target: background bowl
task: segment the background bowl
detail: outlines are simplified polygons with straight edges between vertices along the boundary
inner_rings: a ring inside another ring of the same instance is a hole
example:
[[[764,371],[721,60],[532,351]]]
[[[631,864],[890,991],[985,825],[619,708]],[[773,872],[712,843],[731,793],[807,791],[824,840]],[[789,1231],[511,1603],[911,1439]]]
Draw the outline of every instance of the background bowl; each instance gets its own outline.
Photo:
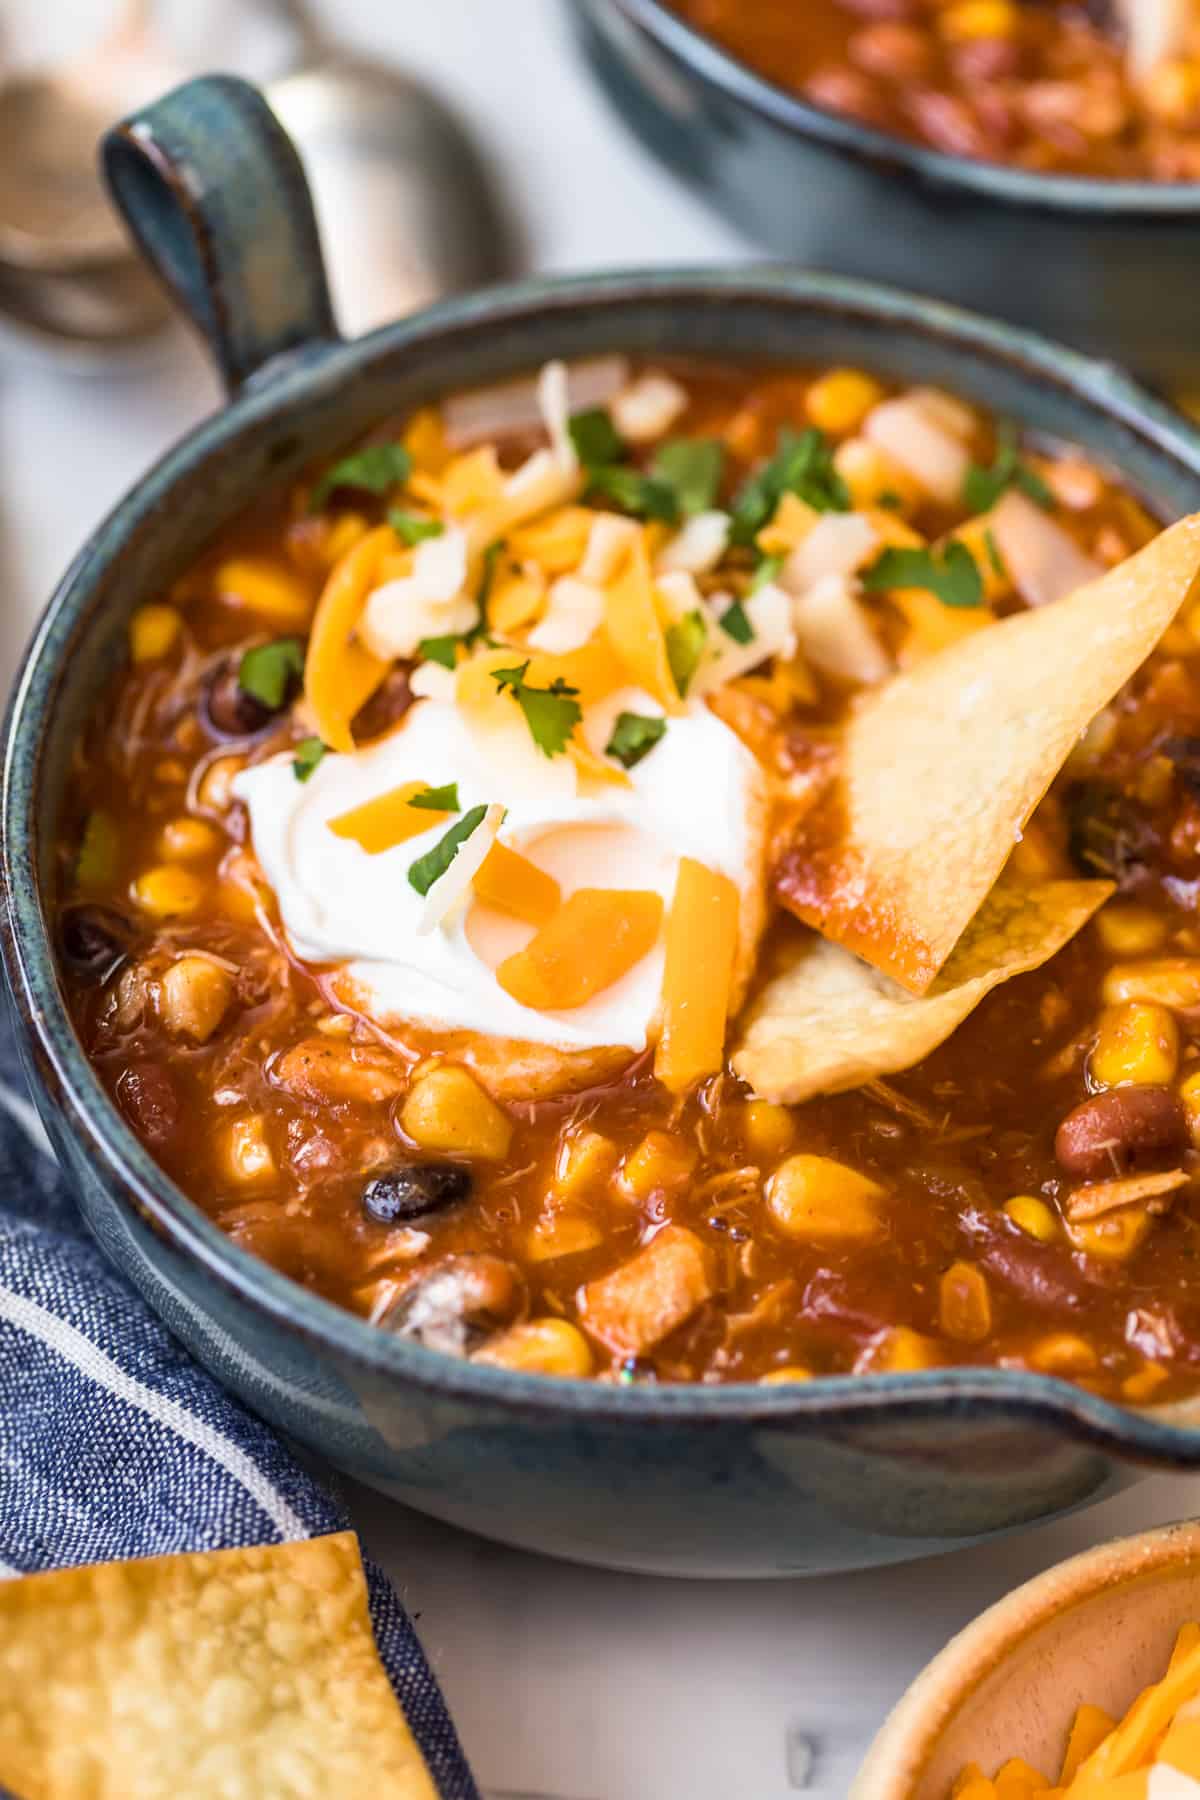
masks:
[[[813,266],[909,285],[1046,332],[1092,354],[1118,359],[1158,382],[1186,384],[1200,378],[1195,296],[1200,270],[1200,185],[1055,177],[939,153],[812,106],[755,73],[656,0],[576,0],[570,11],[592,67],[626,122],[650,148],[740,227],[773,251]]]
[[[945,1800],[962,1765],[976,1760],[989,1775],[1009,1757],[1022,1756],[1053,1780],[1059,1769],[1071,1721],[1078,1706],[1089,1701],[1120,1719],[1142,1688],[1162,1678],[1179,1625],[1200,1618],[1200,1523],[1186,1522],[1100,1546],[1060,1564],[1009,1594],[955,1637],[910,1688],[881,1729],[851,1791],[850,1800]]]
[[[862,363],[908,381],[938,381],[1113,462],[1164,515],[1200,506],[1200,442],[1181,419],[1110,370],[998,325],[861,283],[773,270],[604,275],[571,282],[536,282],[464,298],[346,345],[334,334],[308,200],[292,150],[258,94],[241,83],[214,77],[180,90],[113,135],[107,150],[113,182],[143,242],[208,337],[234,399],[156,465],[81,550],[38,628],[10,708],[0,801],[5,957],[36,1101],[97,1239],[192,1352],[267,1419],[363,1480],[431,1514],[525,1547],[616,1567],[683,1574],[736,1575],[818,1572],[916,1556],[1052,1514],[1111,1491],[1142,1465],[1200,1467],[1200,1434],[1186,1409],[1169,1417],[1138,1415],[1050,1377],[984,1368],[822,1379],[798,1386],[649,1387],[552,1380],[443,1358],[334,1307],[238,1249],[160,1170],[123,1122],[81,1051],[62,1001],[45,907],[74,740],[97,695],[124,658],[128,615],[172,579],[245,503],[380,420],[445,392],[565,357],[610,350]]]

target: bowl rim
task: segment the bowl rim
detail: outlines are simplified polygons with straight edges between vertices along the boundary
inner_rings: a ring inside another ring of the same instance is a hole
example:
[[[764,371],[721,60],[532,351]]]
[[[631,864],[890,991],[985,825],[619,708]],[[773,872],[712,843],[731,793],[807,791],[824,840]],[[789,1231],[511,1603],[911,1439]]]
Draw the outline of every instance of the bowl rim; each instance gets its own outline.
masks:
[[[94,530],[61,579],[35,628],[10,698],[0,759],[0,945],[24,1051],[37,1070],[34,1094],[52,1139],[72,1138],[74,1153],[100,1170],[106,1190],[213,1281],[296,1339],[320,1346],[345,1363],[443,1397],[492,1404],[527,1415],[593,1423],[788,1426],[829,1422],[848,1427],[885,1412],[913,1418],[975,1410],[1052,1423],[1079,1441],[1157,1466],[1200,1467],[1200,1429],[1100,1398],[1053,1376],[996,1368],[959,1367],[900,1374],[826,1376],[788,1386],[750,1383],[620,1385],[519,1373],[440,1354],[385,1332],[309,1290],[235,1244],[157,1165],[127,1125],[82,1051],[58,986],[55,954],[38,882],[37,784],[61,668],[60,636],[88,612],[99,572],[112,565],[136,529],[165,517],[164,497],[218,452],[230,450],[298,402],[333,398],[352,376],[402,350],[432,355],[502,324],[551,342],[556,322],[599,310],[614,316],[614,343],[620,343],[620,314],[648,303],[717,310],[742,302],[858,320],[872,330],[893,323],[1060,390],[1200,480],[1200,436],[1176,410],[1146,392],[1113,365],[1095,361],[1029,332],[881,284],[772,265],[639,269],[527,280],[450,300],[349,342],[321,343],[287,356],[167,450]]]
[[[914,1782],[922,1776],[943,1729],[982,1683],[1018,1648],[1045,1625],[1106,1589],[1138,1582],[1174,1568],[1200,1565],[1200,1520],[1184,1519],[1090,1546],[1036,1574],[1006,1594],[965,1624],[918,1674],[882,1724],[855,1779],[848,1800],[911,1800]]]
[[[1200,210],[1200,181],[1174,182],[1041,173],[933,149],[813,105],[764,76],[671,9],[666,0],[610,0],[615,9],[703,82],[719,89],[772,124],[874,167],[879,173],[911,175],[934,190],[962,190],[1001,206],[1089,216],[1119,214],[1128,225],[1144,224],[1149,229],[1165,220],[1186,218]]]

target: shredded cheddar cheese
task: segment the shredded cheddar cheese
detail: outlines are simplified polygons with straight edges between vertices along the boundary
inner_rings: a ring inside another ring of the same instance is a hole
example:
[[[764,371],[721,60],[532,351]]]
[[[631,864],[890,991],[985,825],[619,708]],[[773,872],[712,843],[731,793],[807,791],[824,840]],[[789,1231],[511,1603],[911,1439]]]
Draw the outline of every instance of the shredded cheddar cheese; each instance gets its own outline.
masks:
[[[964,1766],[950,1790],[948,1800],[1110,1800],[1153,1800],[1157,1793],[1176,1795],[1200,1791],[1200,1625],[1188,1622],[1179,1631],[1166,1673],[1159,1682],[1144,1689],[1118,1724],[1100,1707],[1084,1704],[1074,1713],[1056,1782],[1019,1757],[1009,1759],[989,1778],[976,1762]]]
[[[680,862],[666,935],[661,1032],[655,1059],[655,1075],[671,1092],[681,1092],[721,1067],[732,984],[739,907],[737,889],[729,878],[686,856]]]
[[[671,671],[663,625],[656,602],[651,572],[652,563],[644,532],[633,541],[621,573],[606,587],[604,625],[607,637],[637,686],[653,696],[668,713],[679,714],[684,707]]]
[[[412,804],[415,798],[428,791],[428,783],[408,782],[329,820],[329,829],[338,837],[355,841],[369,854],[380,854],[447,821],[452,815],[448,811]]]
[[[567,1010],[581,1005],[628,973],[653,948],[660,930],[663,910],[661,897],[654,892],[580,888],[562,904],[524,949],[503,961],[496,971],[498,983],[518,1002],[539,1011]]]
[[[558,883],[549,873],[506,845],[496,841],[475,876],[473,886],[477,898],[488,905],[533,925],[544,925],[561,905],[561,891]]]
[[[366,602],[376,582],[381,560],[395,549],[395,533],[385,524],[368,533],[350,548],[332,570],[318,602],[310,636],[305,668],[305,693],[317,735],[334,750],[348,752],[354,749],[351,721],[386,676],[390,664],[372,655],[354,636]]]

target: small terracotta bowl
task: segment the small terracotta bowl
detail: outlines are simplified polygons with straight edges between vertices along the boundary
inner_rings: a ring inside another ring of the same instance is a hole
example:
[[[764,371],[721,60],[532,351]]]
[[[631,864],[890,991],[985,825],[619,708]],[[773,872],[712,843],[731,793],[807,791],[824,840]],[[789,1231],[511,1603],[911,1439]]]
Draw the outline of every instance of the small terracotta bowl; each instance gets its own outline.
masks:
[[[1106,1544],[1059,1564],[1009,1594],[956,1636],[915,1681],[882,1727],[855,1782],[848,1800],[946,1800],[962,1765],[975,1760],[988,1775],[1010,1757],[1021,1756],[1053,1780],[1059,1768],[1076,1707],[1090,1701],[1119,1719],[1143,1687],[1162,1678],[1179,1626],[1200,1617],[1200,1522],[1185,1522]]]

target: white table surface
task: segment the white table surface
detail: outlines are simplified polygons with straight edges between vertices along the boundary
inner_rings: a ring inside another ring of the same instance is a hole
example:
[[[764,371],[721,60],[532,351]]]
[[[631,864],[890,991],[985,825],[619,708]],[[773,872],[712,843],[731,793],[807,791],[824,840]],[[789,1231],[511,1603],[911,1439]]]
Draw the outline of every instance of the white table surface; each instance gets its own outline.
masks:
[[[410,1607],[483,1788],[508,1800],[785,1800],[799,1792],[840,1800],[875,1728],[924,1661],[985,1604],[1058,1558],[1108,1537],[1192,1512],[1200,1492],[1189,1479],[1158,1477],[1075,1517],[989,1546],[901,1569],[814,1581],[678,1583],[575,1569],[500,1548],[421,1518],[359,1488],[347,1490],[353,1517]],[[428,77],[469,115],[518,213],[531,266],[559,271],[620,263],[730,260],[748,252],[736,235],[670,182],[622,131],[577,64],[555,0],[340,0],[340,27]],[[0,353],[0,681],[7,682],[22,641],[56,577],[90,527],[164,446],[217,401],[200,353],[181,335],[148,365],[83,377]],[[105,0],[0,0],[0,17],[24,56],[95,23]]]

